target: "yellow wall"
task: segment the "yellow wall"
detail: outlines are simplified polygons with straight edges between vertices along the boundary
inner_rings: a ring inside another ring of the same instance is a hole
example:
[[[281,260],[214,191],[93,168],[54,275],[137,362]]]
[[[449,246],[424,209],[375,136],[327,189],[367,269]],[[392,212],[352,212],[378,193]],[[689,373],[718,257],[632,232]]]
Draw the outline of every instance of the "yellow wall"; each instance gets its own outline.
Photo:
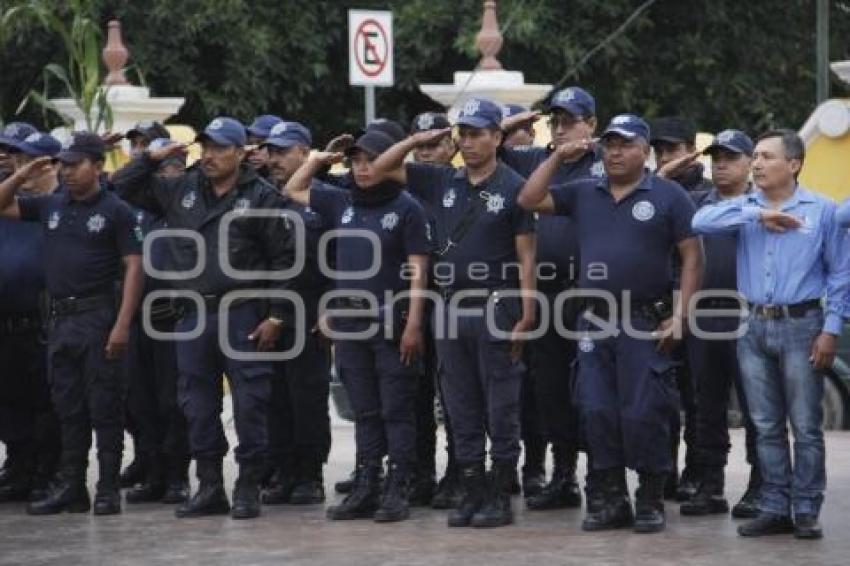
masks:
[[[805,164],[800,176],[800,181],[802,185],[827,195],[838,201],[850,197],[850,133],[842,137],[834,139],[823,136],[816,137],[808,146]]]

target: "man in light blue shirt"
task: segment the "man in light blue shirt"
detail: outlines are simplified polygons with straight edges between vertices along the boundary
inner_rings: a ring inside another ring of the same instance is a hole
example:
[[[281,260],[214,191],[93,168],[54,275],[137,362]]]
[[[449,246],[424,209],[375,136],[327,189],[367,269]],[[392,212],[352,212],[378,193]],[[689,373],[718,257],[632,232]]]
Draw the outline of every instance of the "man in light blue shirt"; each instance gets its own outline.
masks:
[[[757,433],[758,453],[763,476],[758,518],[738,528],[742,537],[793,532],[799,538],[821,538],[822,531],[817,521],[825,487],[825,453],[822,429],[823,370],[832,366],[841,329],[845,298],[850,286],[850,258],[846,252],[846,232],[837,225],[835,203],[798,185],[797,178],[806,154],[801,138],[788,129],[768,132],[760,138],[754,152],[753,178],[757,191],[698,210],[693,220],[693,229],[700,234],[737,233],[738,290],[750,304],[746,334],[737,342],[744,387]],[[786,424],[790,420],[794,438],[794,465],[792,469]]]

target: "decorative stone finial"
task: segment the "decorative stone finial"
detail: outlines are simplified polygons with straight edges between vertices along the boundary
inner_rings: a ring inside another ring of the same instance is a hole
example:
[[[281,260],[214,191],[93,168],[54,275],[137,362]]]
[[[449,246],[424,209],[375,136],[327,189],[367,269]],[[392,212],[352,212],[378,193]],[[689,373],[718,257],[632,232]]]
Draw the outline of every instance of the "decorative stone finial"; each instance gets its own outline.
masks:
[[[500,70],[503,68],[500,62],[496,58],[503,44],[503,38],[499,29],[496,12],[496,2],[493,0],[485,0],[483,3],[483,9],[482,26],[476,38],[476,46],[483,56],[479,64],[479,69],[484,70]]]
[[[117,85],[128,85],[129,83],[124,75],[124,67],[129,57],[129,53],[123,43],[121,32],[121,23],[117,20],[113,20],[108,23],[108,29],[107,42],[102,53],[102,57],[108,71],[108,74],[103,84],[112,86]]]

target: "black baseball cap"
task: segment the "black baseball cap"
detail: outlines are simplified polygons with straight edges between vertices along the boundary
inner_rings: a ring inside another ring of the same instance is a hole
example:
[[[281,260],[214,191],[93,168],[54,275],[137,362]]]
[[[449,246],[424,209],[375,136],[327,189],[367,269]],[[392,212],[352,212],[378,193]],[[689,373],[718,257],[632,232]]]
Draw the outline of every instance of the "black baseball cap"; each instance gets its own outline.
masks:
[[[377,131],[382,133],[392,139],[396,143],[404,140],[407,136],[407,134],[402,126],[396,121],[384,118],[378,118],[369,123],[364,130],[360,132],[361,135],[373,131]]]
[[[80,131],[72,133],[72,137],[62,145],[62,150],[56,155],[56,159],[62,163],[67,164],[75,164],[80,162],[87,158],[97,161],[103,161],[106,148],[102,139],[96,134],[90,132]]]
[[[354,144],[346,150],[346,154],[349,158],[358,151],[363,151],[372,158],[376,157],[386,151],[396,143],[391,137],[380,131],[375,130],[368,131],[358,138]]]
[[[138,123],[126,133],[126,138],[131,141],[135,138],[139,137],[143,137],[149,142],[159,138],[166,138],[170,139],[171,136],[168,130],[158,121],[144,120]]]
[[[652,133],[650,143],[655,144],[656,142],[683,143],[694,144],[696,139],[696,127],[692,120],[682,117],[662,117],[652,121],[650,129]]]

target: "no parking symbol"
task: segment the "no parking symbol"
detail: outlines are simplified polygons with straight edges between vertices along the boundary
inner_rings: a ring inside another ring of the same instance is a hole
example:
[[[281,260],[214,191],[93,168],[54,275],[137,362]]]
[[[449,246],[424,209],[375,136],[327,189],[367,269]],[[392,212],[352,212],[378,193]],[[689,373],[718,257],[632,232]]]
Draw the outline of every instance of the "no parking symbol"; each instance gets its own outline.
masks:
[[[387,11],[373,11],[349,10],[349,50],[350,84],[360,86],[392,86],[394,78],[393,63],[392,13]]]

